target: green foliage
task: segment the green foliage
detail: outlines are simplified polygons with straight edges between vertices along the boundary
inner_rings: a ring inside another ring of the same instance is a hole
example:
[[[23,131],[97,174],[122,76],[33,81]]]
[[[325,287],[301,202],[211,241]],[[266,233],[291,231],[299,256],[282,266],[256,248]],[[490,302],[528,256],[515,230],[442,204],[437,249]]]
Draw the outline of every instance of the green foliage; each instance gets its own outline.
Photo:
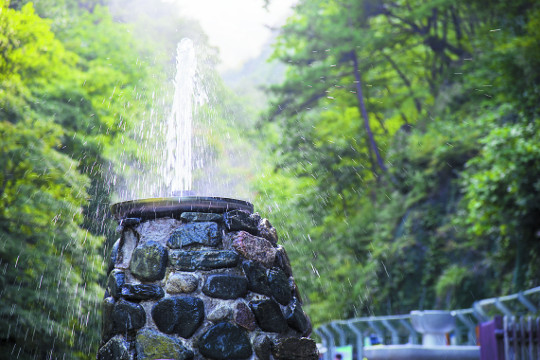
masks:
[[[536,2],[524,0],[513,3],[500,1],[459,4],[449,1],[363,1],[300,1],[278,38],[274,56],[289,67],[283,84],[271,87],[274,97],[269,111],[272,122],[265,127],[273,166],[259,183],[259,202],[268,208],[268,216],[282,227],[299,286],[307,295],[308,311],[316,324],[336,318],[403,313],[414,309],[469,307],[476,299],[538,286],[538,168],[538,110],[539,8]]]

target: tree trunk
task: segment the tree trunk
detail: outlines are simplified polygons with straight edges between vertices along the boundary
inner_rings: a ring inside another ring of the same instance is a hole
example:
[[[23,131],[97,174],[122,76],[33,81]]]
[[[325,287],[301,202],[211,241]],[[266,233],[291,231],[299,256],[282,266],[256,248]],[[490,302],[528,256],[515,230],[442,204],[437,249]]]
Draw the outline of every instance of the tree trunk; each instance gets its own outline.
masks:
[[[387,169],[381,156],[374,137],[370,124],[365,104],[362,88],[362,83],[360,74],[359,69],[357,56],[355,51],[352,51],[351,54],[354,69],[353,69],[356,81],[356,89],[357,97],[361,114],[364,121],[364,126],[369,140],[369,144],[371,149],[376,157],[377,163],[379,167],[383,172],[387,172]]]

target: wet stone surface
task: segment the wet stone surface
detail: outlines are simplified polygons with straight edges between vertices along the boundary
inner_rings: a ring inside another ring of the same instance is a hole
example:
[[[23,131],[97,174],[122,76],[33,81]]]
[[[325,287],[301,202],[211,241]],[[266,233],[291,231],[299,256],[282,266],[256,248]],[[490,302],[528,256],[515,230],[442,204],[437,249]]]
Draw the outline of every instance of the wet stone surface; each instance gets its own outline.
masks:
[[[275,261],[274,265],[280,268],[284,271],[287,276],[292,276],[292,270],[288,256],[285,250],[282,246],[278,246],[277,249],[276,254]]]
[[[106,343],[98,352],[97,356],[97,360],[130,360],[129,351],[129,344],[120,336],[115,336]]]
[[[151,313],[154,321],[159,330],[167,334],[177,334],[184,338],[189,338],[199,327],[202,323],[204,316],[204,304],[201,299],[194,297],[183,297],[176,296],[160,300],[152,309]]]
[[[281,333],[286,331],[288,327],[285,319],[278,304],[272,300],[258,300],[252,301],[249,304],[254,314],[258,324],[261,329],[265,331],[272,332]]]
[[[108,341],[114,334],[114,324],[112,320],[112,314],[115,302],[112,297],[108,297],[103,300],[102,305],[102,341]]]
[[[299,360],[318,360],[318,353],[315,341],[307,338],[300,338],[288,337],[290,338],[277,339],[274,345],[272,352],[276,360],[288,360],[292,359]]]
[[[236,252],[229,250],[202,250],[196,251],[174,250],[169,251],[169,262],[175,269],[184,271],[207,270],[235,267],[239,261],[239,257]]]
[[[246,331],[239,327],[230,323],[219,323],[211,328],[204,334],[201,337],[199,341],[199,350],[203,356],[213,359],[219,360],[240,359],[248,359],[252,354],[252,348],[248,337]]]
[[[270,241],[274,246],[277,245],[278,241],[278,237],[276,229],[271,225],[268,219],[264,218],[259,221],[258,226],[258,236],[262,237]]]
[[[107,272],[108,275],[113,270],[118,257],[118,252],[120,243],[120,239],[118,239],[114,244],[111,250],[111,254],[110,254]]]
[[[121,289],[121,296],[128,300],[147,300],[156,299],[162,298],[165,294],[162,288],[158,285],[132,284],[124,284]]]
[[[170,248],[179,249],[192,245],[197,244],[214,247],[219,245],[221,242],[221,234],[219,231],[218,225],[214,222],[195,222],[186,224],[178,228],[173,232],[168,240],[167,244]]]
[[[268,279],[270,288],[273,296],[279,303],[283,305],[287,305],[291,301],[292,297],[292,293],[289,282],[288,278],[282,270],[278,268],[272,268],[268,273]]]
[[[245,231],[240,231],[232,236],[232,247],[246,259],[255,261],[260,263],[266,267],[271,267],[275,260],[276,250],[270,242],[263,238],[252,235]]]
[[[289,326],[297,331],[303,335],[307,335],[311,329],[311,325],[309,320],[303,311],[301,306],[295,298],[287,308],[285,312],[285,317]]]
[[[142,245],[137,246],[133,252],[133,254],[130,265],[131,272],[139,279],[143,281],[151,281],[160,280],[164,277],[167,264],[167,250],[159,244],[153,241],[150,241]]]
[[[188,360],[193,359],[194,355],[192,351],[186,348],[179,340],[150,329],[144,329],[139,331],[136,337],[136,344],[137,360],[171,359],[180,360]]]
[[[210,275],[206,280],[202,289],[203,293],[211,297],[225,299],[235,299],[246,295],[247,291],[247,281],[244,277],[233,275],[226,275],[219,274],[215,275]]]
[[[250,308],[243,302],[239,302],[236,306],[234,313],[234,322],[238,325],[250,331],[256,330],[256,322],[255,317]]]
[[[190,293],[196,290],[198,286],[198,281],[197,277],[191,274],[183,274],[173,273],[168,277],[166,285],[166,291],[171,294]]]
[[[119,297],[121,289],[125,282],[125,274],[123,271],[115,269],[109,275],[107,282],[107,290],[111,296],[112,296],[116,299]]]
[[[253,341],[253,346],[255,353],[257,356],[259,360],[270,360],[270,357],[273,343],[272,341],[268,336],[264,335],[258,335]]]
[[[233,210],[224,214],[224,221],[226,226],[228,230],[232,231],[236,231],[243,230],[254,234],[258,234],[258,224],[259,220],[255,217],[251,216],[251,214],[245,211],[239,210]]]
[[[128,331],[136,330],[141,328],[145,325],[146,319],[146,313],[141,305],[123,300],[119,300],[114,306],[112,310],[111,317],[114,325],[114,332],[122,334]]]
[[[248,284],[248,289],[254,292],[265,295],[269,296],[271,295],[271,291],[269,286],[268,279],[266,272],[266,268],[256,262],[252,261],[243,261],[242,268],[247,278]]]
[[[210,222],[208,221],[217,222],[222,222],[223,220],[223,215],[219,214],[212,213],[192,212],[185,212],[181,214],[180,218],[185,221],[188,222]]]

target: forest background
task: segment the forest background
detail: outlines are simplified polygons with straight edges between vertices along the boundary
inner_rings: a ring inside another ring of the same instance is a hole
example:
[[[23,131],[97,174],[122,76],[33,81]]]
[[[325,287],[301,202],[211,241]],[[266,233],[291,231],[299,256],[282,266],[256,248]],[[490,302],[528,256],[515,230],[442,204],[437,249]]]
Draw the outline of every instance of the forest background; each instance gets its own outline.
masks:
[[[194,39],[204,59],[199,70],[211,79],[210,100],[202,115],[213,118],[213,126],[230,132],[228,141],[208,133],[202,134],[212,151],[207,155],[213,163],[234,167],[237,177],[247,178],[256,208],[274,224],[289,255],[309,313],[315,326],[331,319],[370,315],[400,314],[415,309],[447,309],[470,306],[477,299],[505,294],[540,285],[540,2],[529,0],[474,0],[466,2],[443,0],[301,0],[274,42],[269,64],[263,55],[223,81],[214,68],[220,57],[196,22],[169,16],[177,13],[173,3],[156,3],[151,7],[133,6],[137,1],[16,0],[0,4],[0,358],[41,359],[49,358],[92,359],[99,343],[99,314],[109,250],[115,236],[108,208],[129,174],[147,170],[154,153],[136,134],[147,119],[165,117],[170,102],[176,43],[185,36]],[[255,160],[246,154],[258,148]]]

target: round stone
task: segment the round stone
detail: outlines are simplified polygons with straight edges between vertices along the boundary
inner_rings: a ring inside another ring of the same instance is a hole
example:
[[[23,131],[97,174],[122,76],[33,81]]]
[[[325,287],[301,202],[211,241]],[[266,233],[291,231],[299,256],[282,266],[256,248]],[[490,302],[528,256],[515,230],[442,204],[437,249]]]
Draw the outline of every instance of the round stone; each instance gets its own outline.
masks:
[[[198,281],[197,277],[191,274],[185,274],[173,273],[168,277],[166,285],[166,291],[171,294],[190,293],[196,290],[198,286]]]
[[[301,306],[295,298],[287,308],[285,312],[285,317],[289,326],[299,332],[303,335],[307,335],[311,329],[311,325],[309,320],[303,310]]]
[[[159,330],[167,334],[177,334],[184,338],[190,338],[202,323],[204,316],[204,304],[201,299],[193,297],[181,297],[175,296],[160,300],[152,309],[151,313],[154,321]]]
[[[118,239],[114,244],[111,250],[111,253],[109,259],[107,274],[109,274],[114,268],[117,260],[119,247],[120,241],[120,239]]]
[[[193,359],[194,353],[185,347],[179,340],[169,336],[164,335],[154,330],[148,329],[144,329],[139,331],[136,337],[137,360],[171,359],[180,360],[186,360]]]
[[[128,344],[121,336],[117,335],[108,341],[98,352],[97,356],[97,360],[130,360],[128,348]]]
[[[107,289],[110,295],[114,297],[116,299],[119,297],[121,289],[125,282],[125,274],[122,270],[114,269],[109,275],[107,282]]]
[[[131,272],[139,279],[143,281],[154,281],[162,279],[164,277],[167,264],[167,257],[168,259],[167,250],[162,246],[154,241],[150,241],[142,245],[136,247],[131,260],[130,267]]]
[[[239,327],[230,323],[220,323],[210,328],[206,333],[202,335],[199,341],[199,350],[202,355],[209,358],[217,360],[242,359],[248,359],[252,354],[252,348],[248,337],[246,331]]]
[[[264,335],[259,335],[257,336],[256,336],[253,342],[253,346],[255,353],[257,356],[259,360],[270,360],[271,351],[272,347],[272,341],[268,336]]]
[[[112,297],[107,297],[103,300],[102,307],[102,341],[108,341],[114,334],[114,324],[112,318],[112,313],[114,308],[115,302]]]
[[[268,277],[269,285],[273,296],[279,303],[283,305],[287,305],[291,301],[292,297],[292,293],[288,278],[285,273],[280,268],[274,268],[268,272]]]
[[[247,261],[243,262],[242,267],[247,278],[248,284],[248,289],[254,292],[265,295],[270,296],[271,292],[268,282],[268,278],[266,273],[266,269],[260,264],[256,262],[252,261]]]
[[[291,359],[304,360],[317,360],[319,357],[315,341],[307,338],[300,338],[291,337],[287,338],[283,338],[277,339],[273,347],[272,347],[275,360],[287,360]]]
[[[170,248],[177,249],[196,244],[215,247],[221,243],[221,234],[217,223],[213,222],[196,222],[185,224],[178,228],[173,232],[168,240],[167,244]]]
[[[249,304],[254,314],[258,324],[261,329],[265,331],[272,332],[280,333],[285,332],[288,328],[287,323],[284,317],[278,304],[273,300],[257,300],[255,301],[251,301]]]
[[[122,334],[128,331],[136,330],[142,328],[146,321],[146,314],[143,307],[141,305],[123,300],[121,300],[114,305],[111,316],[114,324],[114,329],[116,333],[120,333]]]
[[[243,302],[239,302],[236,307],[234,314],[234,322],[238,325],[244,328],[249,331],[252,331],[256,329],[256,323],[254,315],[249,307]]]
[[[225,299],[234,299],[246,295],[247,291],[247,281],[245,277],[233,275],[216,274],[216,275],[209,275],[202,289],[203,293],[211,297]]]
[[[126,299],[131,300],[139,300],[137,301],[145,300],[149,300],[162,298],[164,296],[164,292],[162,288],[158,285],[150,284],[124,284],[121,289],[121,296]]]

